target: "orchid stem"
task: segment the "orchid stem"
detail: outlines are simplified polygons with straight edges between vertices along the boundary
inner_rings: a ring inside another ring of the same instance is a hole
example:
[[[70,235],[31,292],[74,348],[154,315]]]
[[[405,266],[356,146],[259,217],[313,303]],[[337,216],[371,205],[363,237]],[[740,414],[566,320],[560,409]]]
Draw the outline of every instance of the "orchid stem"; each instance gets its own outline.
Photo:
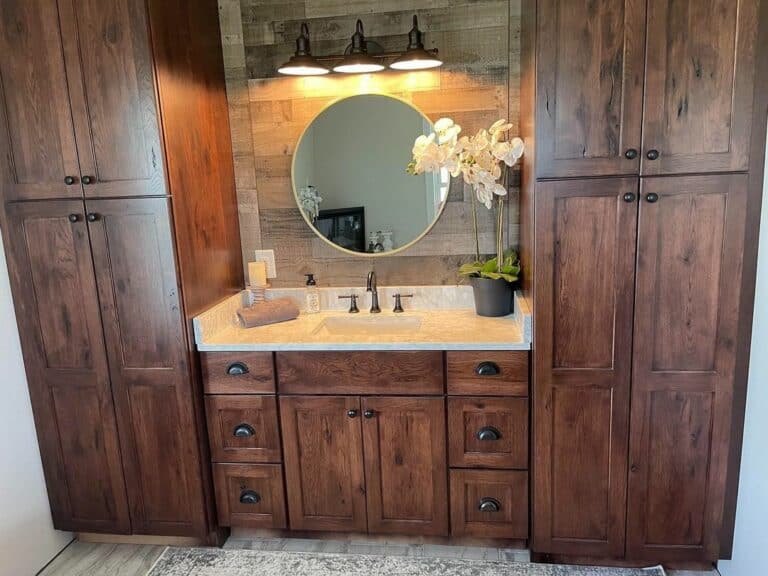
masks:
[[[497,251],[497,272],[502,273],[503,257],[503,225],[504,217],[503,208],[504,204],[503,197],[498,197],[498,208]]]
[[[477,200],[475,191],[473,189],[472,194],[472,208],[473,226],[475,239],[476,257],[476,261],[479,262],[480,260],[479,235],[478,231],[477,210]]]

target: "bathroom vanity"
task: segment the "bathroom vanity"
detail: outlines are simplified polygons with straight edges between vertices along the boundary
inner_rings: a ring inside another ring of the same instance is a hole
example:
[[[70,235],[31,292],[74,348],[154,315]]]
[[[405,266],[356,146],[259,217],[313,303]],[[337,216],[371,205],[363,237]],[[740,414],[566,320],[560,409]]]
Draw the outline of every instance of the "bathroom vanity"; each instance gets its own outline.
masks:
[[[295,321],[244,330],[231,319],[248,294],[243,292],[194,320],[202,362],[206,407],[219,523],[223,526],[318,531],[511,539],[522,546],[528,541],[529,511],[529,372],[530,318],[521,299],[515,316],[501,318],[480,318],[470,309],[425,309],[403,313],[349,314],[341,310],[302,315]]]

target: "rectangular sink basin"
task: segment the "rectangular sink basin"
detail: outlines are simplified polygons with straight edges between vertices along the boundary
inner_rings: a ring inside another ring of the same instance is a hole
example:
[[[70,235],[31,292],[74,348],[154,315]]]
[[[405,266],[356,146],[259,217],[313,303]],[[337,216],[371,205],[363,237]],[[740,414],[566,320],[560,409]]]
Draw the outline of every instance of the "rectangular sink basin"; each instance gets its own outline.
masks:
[[[324,334],[336,336],[355,336],[360,337],[382,335],[412,334],[421,328],[421,318],[414,316],[359,316],[349,315],[351,316],[330,317],[323,320],[312,333],[320,335]]]

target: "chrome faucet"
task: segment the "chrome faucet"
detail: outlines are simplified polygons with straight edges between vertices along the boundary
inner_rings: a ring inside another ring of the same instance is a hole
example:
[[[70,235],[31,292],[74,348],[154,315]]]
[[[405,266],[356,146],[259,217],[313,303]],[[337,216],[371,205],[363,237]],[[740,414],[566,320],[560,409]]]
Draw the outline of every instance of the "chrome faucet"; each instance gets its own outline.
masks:
[[[380,313],[381,311],[379,304],[377,288],[377,283],[375,271],[372,270],[368,273],[366,291],[372,293],[370,313]]]

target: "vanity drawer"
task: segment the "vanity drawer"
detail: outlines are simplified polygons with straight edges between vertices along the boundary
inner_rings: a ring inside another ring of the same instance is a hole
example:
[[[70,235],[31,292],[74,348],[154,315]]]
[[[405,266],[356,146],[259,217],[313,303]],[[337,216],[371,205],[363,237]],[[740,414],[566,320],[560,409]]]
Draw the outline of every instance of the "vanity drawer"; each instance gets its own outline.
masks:
[[[467,352],[447,352],[446,362],[448,394],[453,395],[495,395],[528,396],[529,368],[529,351],[497,351],[491,352],[469,351]]]
[[[473,470],[450,470],[451,494],[451,523],[453,536],[467,536],[518,539],[523,540],[528,538],[528,472],[522,471]]]
[[[449,461],[451,467],[475,467],[528,469],[528,398],[522,398],[474,397],[476,398],[450,397],[448,403]]]
[[[391,351],[377,352],[362,351],[358,352],[277,352],[276,361],[280,392],[294,394],[362,394],[425,395],[443,393],[443,368],[442,353],[438,351]]]
[[[278,462],[282,461],[278,425],[276,398],[272,396],[244,395],[210,395],[205,398],[211,457],[214,462]]]
[[[214,464],[214,476],[218,521],[221,526],[282,529],[287,528],[285,496],[281,465]]]
[[[236,394],[275,393],[275,384],[273,354],[269,352],[203,352],[201,356],[202,373],[205,392],[211,394]]]

